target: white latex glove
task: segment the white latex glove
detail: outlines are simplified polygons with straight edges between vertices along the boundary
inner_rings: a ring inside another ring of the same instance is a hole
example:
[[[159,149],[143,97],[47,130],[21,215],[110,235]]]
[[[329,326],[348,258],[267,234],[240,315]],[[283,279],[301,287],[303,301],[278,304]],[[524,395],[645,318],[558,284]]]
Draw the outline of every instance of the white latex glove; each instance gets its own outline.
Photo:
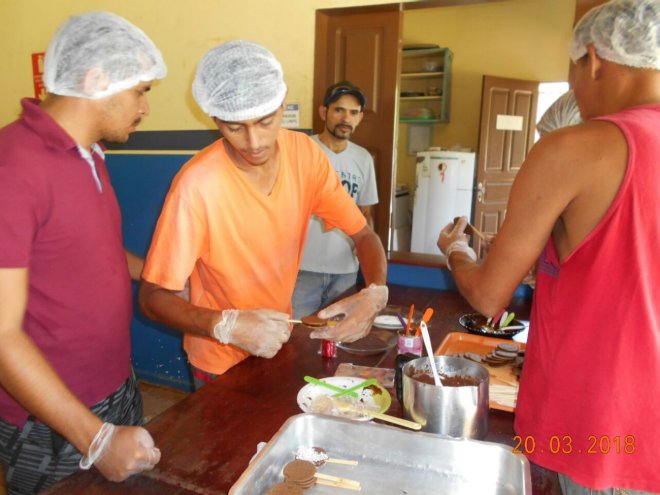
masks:
[[[319,318],[328,319],[344,313],[345,318],[335,326],[321,327],[310,334],[310,338],[347,342],[352,342],[366,336],[370,331],[377,313],[387,305],[388,295],[388,289],[386,285],[379,285],[371,284],[370,286],[329,306],[318,313]]]
[[[450,259],[450,255],[455,252],[462,252],[469,256],[474,261],[478,260],[476,254],[472,248],[467,244],[468,237],[464,232],[467,225],[467,218],[463,216],[455,223],[451,222],[444,227],[440,233],[437,243],[437,245],[441,251],[447,258],[447,266],[451,272]]]
[[[289,314],[268,309],[240,310],[231,309],[222,311],[221,320],[214,326],[214,337],[224,344],[232,344],[256,356],[268,358],[274,357],[282,346],[290,337]]]
[[[141,427],[127,426],[118,426],[108,423],[104,423],[92,442],[88,454],[81,459],[80,467],[87,470],[93,463],[104,476],[111,481],[122,481],[132,475],[147,470],[151,470],[160,461],[161,455],[160,450],[155,447],[153,439],[147,430]]]

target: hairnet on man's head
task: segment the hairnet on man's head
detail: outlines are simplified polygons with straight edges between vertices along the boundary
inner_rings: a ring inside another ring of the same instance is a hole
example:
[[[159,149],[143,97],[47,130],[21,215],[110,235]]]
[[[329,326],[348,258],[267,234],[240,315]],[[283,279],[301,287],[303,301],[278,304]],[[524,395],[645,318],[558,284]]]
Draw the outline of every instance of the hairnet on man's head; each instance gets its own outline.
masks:
[[[227,42],[209,50],[204,56],[198,66],[192,88],[193,97],[204,112],[223,121],[238,122],[263,117],[275,111],[283,103],[287,89],[283,77],[282,67],[273,54],[263,47],[250,41],[238,40]]]
[[[564,127],[578,124],[582,122],[581,116],[579,110],[573,91],[569,90],[558,98],[545,112],[537,124],[537,129],[540,135],[544,135],[554,130]]]
[[[624,66],[660,70],[660,0],[613,0],[588,11],[575,27],[569,50],[570,57],[575,62],[587,54],[587,46],[592,43],[599,57]]]
[[[56,95],[73,96],[94,99],[106,97],[132,87],[141,82],[160,79],[166,76],[167,70],[160,51],[144,32],[123,18],[108,12],[93,12],[72,17],[63,23],[51,41],[45,54],[43,79],[47,91]]]

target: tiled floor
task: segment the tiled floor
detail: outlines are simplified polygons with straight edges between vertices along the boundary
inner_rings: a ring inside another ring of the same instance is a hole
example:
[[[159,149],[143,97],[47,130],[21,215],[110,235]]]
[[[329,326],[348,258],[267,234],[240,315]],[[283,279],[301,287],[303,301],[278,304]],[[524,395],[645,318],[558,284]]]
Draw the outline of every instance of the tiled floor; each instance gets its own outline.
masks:
[[[142,394],[144,405],[144,411],[145,419],[148,421],[187,396],[187,393],[173,388],[155,385],[140,381],[139,385]],[[4,477],[0,466],[0,495],[6,495],[4,483]]]

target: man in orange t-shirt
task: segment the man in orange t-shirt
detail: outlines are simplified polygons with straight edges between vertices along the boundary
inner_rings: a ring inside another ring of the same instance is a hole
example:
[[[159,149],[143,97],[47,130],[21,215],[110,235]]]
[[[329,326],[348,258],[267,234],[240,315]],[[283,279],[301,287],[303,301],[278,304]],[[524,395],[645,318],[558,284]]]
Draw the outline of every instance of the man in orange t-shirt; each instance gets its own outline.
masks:
[[[319,316],[325,319],[340,314],[346,315],[341,324],[312,332],[311,337],[351,342],[368,334],[376,313],[387,304],[386,261],[382,244],[342,185],[323,151],[306,134],[280,129],[286,89],[280,64],[265,48],[251,42],[232,41],[211,49],[200,62],[193,85],[193,94],[200,107],[212,117],[224,137],[203,150],[190,160],[175,177],[161,213],[147,258],[139,294],[140,305],[146,315],[184,332],[184,344],[198,385],[225,371],[250,355],[272,358],[290,337],[291,298],[303,249],[310,215],[314,214],[322,218],[327,229],[338,227],[353,239],[368,287],[326,308]],[[190,302],[176,296],[190,280]]]

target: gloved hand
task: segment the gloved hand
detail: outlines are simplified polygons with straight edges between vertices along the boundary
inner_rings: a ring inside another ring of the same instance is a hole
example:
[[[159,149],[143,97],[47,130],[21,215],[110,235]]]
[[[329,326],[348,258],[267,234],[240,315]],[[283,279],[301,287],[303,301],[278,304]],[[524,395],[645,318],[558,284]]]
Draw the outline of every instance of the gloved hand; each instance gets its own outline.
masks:
[[[376,315],[381,310],[386,306],[388,298],[388,289],[386,285],[379,285],[371,284],[370,286],[329,306],[318,313],[319,318],[328,319],[341,314],[346,314],[345,318],[335,326],[321,327],[310,334],[310,338],[347,342],[352,342],[365,336],[369,333]]]
[[[151,470],[160,461],[161,455],[160,450],[155,447],[153,439],[147,430],[141,427],[125,426],[117,426],[110,423],[104,423],[92,442],[88,452],[80,461],[80,468],[89,469],[93,463],[101,473],[110,481],[122,481],[132,475],[147,470]]]
[[[224,344],[232,344],[256,356],[268,358],[274,357],[281,347],[290,337],[290,327],[288,320],[290,315],[269,309],[241,310],[230,309],[223,310],[221,318],[214,328],[214,337]]]
[[[451,272],[449,257],[454,252],[462,252],[468,255],[474,261],[478,260],[476,254],[472,248],[467,243],[468,236],[464,232],[467,225],[467,218],[463,216],[455,223],[451,222],[444,227],[440,233],[437,244],[442,253],[447,257],[447,266]]]

